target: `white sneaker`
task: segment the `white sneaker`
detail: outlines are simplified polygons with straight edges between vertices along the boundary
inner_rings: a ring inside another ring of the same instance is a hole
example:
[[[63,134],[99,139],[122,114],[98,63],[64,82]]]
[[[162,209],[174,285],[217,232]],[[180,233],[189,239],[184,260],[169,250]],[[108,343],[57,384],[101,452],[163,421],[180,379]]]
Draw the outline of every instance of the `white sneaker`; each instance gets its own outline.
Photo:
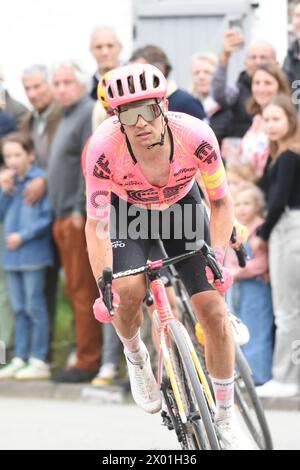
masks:
[[[16,374],[17,373],[21,370],[26,367],[26,363],[21,358],[15,357],[17,358],[13,358],[11,362],[0,370],[0,380],[5,380],[14,379]]]
[[[42,380],[49,379],[50,377],[50,370],[49,365],[44,362],[44,361],[34,358],[30,358],[28,364],[29,365],[15,374],[15,378],[18,380]]]
[[[220,438],[225,450],[254,450],[254,447],[251,442],[249,438],[244,434],[237,421],[234,415],[233,417],[227,419],[221,420],[216,423],[218,432],[219,432]]]
[[[229,313],[229,318],[231,323],[234,336],[236,342],[239,346],[243,346],[249,342],[250,338],[249,330],[248,329],[246,325],[237,317],[230,312]]]
[[[299,388],[297,384],[283,384],[278,382],[274,380],[270,380],[263,385],[258,387],[256,387],[257,395],[262,398],[277,398],[292,397],[298,395],[300,392]]]
[[[161,408],[162,400],[160,391],[152,370],[148,352],[146,349],[146,357],[144,363],[135,364],[125,355],[127,364],[131,388],[132,394],[136,404],[142,408],[145,411],[153,414],[159,412]]]
[[[98,375],[92,380],[91,384],[96,387],[101,387],[106,386],[111,384],[116,377],[117,377],[118,373],[116,365],[112,363],[107,363],[109,364],[103,364],[100,369]]]

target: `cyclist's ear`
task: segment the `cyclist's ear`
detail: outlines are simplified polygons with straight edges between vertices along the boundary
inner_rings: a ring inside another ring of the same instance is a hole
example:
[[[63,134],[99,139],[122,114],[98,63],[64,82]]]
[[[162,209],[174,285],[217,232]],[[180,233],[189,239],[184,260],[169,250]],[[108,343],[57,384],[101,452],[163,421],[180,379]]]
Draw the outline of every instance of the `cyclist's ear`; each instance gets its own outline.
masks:
[[[167,112],[169,107],[169,102],[167,98],[165,98],[163,102],[164,108],[165,108],[165,112]]]

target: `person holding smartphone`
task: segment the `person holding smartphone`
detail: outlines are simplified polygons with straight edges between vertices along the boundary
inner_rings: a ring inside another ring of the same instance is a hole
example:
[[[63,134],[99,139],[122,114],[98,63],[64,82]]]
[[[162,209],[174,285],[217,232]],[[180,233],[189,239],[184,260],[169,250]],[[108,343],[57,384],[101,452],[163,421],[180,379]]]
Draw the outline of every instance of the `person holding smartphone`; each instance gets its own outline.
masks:
[[[245,39],[241,27],[237,28],[235,23],[230,22],[231,29],[229,29],[225,32],[222,50],[219,59],[219,63],[213,78],[212,89],[213,97],[222,107],[231,109],[233,117],[228,126],[227,133],[227,137],[242,137],[252,124],[252,116],[247,113],[246,108],[246,104],[251,95],[251,80],[255,70],[259,65],[267,63],[272,63],[276,64],[276,52],[273,46],[268,42],[259,40],[253,43],[246,52],[245,68],[240,74],[235,86],[228,86],[228,68],[230,61],[232,55],[240,50],[241,46],[245,45]]]

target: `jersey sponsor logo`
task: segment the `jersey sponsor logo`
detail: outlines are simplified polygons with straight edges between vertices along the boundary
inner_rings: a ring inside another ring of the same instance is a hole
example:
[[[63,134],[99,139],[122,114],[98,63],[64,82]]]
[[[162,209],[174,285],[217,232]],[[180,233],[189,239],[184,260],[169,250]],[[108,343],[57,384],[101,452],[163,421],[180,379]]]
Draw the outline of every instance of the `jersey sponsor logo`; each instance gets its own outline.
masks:
[[[194,154],[196,157],[202,161],[203,161],[203,159],[209,156],[213,149],[213,148],[208,142],[202,141],[202,142],[196,150]]]
[[[98,159],[95,166],[93,171],[93,175],[97,178],[105,179],[109,179],[111,174],[111,172],[109,168],[109,161],[110,160],[106,159],[105,154],[102,154]]]
[[[204,141],[199,145],[199,146],[195,152],[194,155],[200,160],[204,163],[211,164],[218,159],[217,153],[215,151],[212,146],[208,143]]]
[[[141,267],[139,268],[131,269],[129,270],[118,273],[117,272],[114,276],[114,279],[118,279],[117,278],[135,274],[145,272],[145,267]]]
[[[176,177],[182,174],[183,174],[196,171],[198,169],[195,167],[191,167],[193,168],[184,168],[175,173],[174,172],[174,177]]]
[[[149,202],[158,201],[159,199],[157,191],[151,188],[144,190],[139,190],[135,191],[131,190],[127,191],[128,196],[133,200],[139,202]]]
[[[175,181],[177,182],[184,181],[186,180],[191,181],[193,177],[194,176],[186,176],[181,178],[180,178]]]
[[[215,161],[219,160],[218,159],[217,153],[213,150],[213,151],[207,158],[203,160],[204,163],[211,164]]]
[[[210,175],[209,174],[208,172],[204,171],[202,174],[205,185],[208,190],[212,190],[220,187],[224,183],[226,179],[226,175],[225,170],[223,165],[220,165],[220,166],[216,172]]]
[[[123,184],[127,187],[128,186],[142,186],[143,184],[142,182],[138,181],[131,181],[130,182],[126,182]]]
[[[188,184],[188,182],[187,182],[169,188],[165,188],[163,191],[164,196],[166,200],[172,198],[177,195],[180,190]]]
[[[94,191],[96,192],[92,193],[90,200],[91,204],[93,207],[98,209],[101,208],[101,209],[106,208],[109,204],[108,200],[109,194],[109,192],[105,191]]]

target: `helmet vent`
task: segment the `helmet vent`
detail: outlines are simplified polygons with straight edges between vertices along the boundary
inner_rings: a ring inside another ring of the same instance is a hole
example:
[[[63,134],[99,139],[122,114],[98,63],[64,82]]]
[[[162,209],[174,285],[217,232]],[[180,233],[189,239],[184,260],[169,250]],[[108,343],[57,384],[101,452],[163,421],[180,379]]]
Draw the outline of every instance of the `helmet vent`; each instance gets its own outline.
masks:
[[[133,94],[136,92],[135,88],[134,79],[132,75],[131,75],[127,77],[128,88],[130,93]]]
[[[160,83],[160,80],[158,76],[154,75],[153,76],[153,87],[154,89],[159,87]]]
[[[113,95],[111,86],[109,85],[107,89],[107,91],[109,98],[113,99],[115,97]]]
[[[119,78],[116,82],[118,90],[119,97],[120,96],[124,96],[124,93],[122,81]]]
[[[143,73],[139,75],[141,89],[144,91],[148,90],[147,89],[146,82],[145,72],[143,72]]]

